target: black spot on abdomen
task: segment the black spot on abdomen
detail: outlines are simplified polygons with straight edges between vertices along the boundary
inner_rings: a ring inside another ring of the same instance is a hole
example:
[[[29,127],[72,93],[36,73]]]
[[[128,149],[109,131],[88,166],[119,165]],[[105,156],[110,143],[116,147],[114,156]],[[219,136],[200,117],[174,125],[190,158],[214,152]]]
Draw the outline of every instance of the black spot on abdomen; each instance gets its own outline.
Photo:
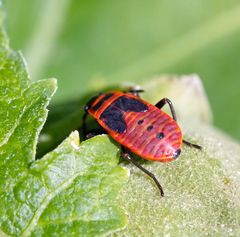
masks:
[[[113,93],[108,93],[104,96],[103,97],[92,109],[92,110],[96,111],[97,110],[101,107],[103,103],[111,97],[113,96]]]
[[[131,112],[129,111],[136,112],[141,112],[146,111],[148,110],[148,106],[144,104],[144,103],[137,99],[133,98],[129,98],[125,96],[121,96],[113,102],[113,105],[120,109],[121,110],[127,112]]]
[[[147,127],[147,131],[151,131],[153,129],[153,125],[151,125]]]
[[[124,119],[124,115],[122,111],[112,105],[109,106],[109,107],[104,110],[100,117],[100,118],[106,125],[106,126],[112,130],[113,130],[118,133],[123,133],[125,132],[127,127],[126,128],[126,123]]]
[[[164,133],[161,132],[157,134],[156,137],[161,140],[162,139],[164,138]]]

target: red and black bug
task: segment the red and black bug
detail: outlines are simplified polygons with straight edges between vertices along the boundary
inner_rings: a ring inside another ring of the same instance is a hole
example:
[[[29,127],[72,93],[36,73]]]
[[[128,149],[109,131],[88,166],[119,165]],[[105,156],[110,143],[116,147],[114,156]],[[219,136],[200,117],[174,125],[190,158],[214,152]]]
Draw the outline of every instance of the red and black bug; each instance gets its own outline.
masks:
[[[180,155],[182,143],[184,143],[189,146],[201,149],[201,146],[189,142],[183,139],[181,130],[177,123],[176,115],[172,104],[170,100],[166,98],[162,99],[155,106],[143,100],[139,97],[139,93],[143,90],[131,90],[127,92],[112,91],[98,95],[90,99],[85,108],[85,113],[83,117],[83,128],[84,136],[86,136],[86,125],[85,121],[88,114],[94,117],[103,129],[115,140],[122,146],[122,155],[124,159],[128,160],[148,175],[154,180],[160,191],[162,196],[164,195],[162,187],[154,175],[139,164],[134,158],[130,156],[129,152],[136,154],[144,159],[149,160],[163,162],[167,162],[175,160]],[[172,115],[172,117],[160,109],[166,104],[169,105]]]

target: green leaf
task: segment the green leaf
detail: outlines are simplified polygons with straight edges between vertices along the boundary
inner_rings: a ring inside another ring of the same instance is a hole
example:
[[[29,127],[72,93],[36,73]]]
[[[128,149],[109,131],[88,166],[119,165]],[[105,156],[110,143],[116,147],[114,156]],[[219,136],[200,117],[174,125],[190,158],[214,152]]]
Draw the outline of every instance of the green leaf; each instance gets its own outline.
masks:
[[[1,171],[0,190],[11,190],[14,184],[19,178],[24,176],[29,164],[34,160],[37,138],[39,134],[47,115],[46,107],[50,99],[56,88],[56,80],[54,79],[44,80],[32,83],[29,79],[23,60],[20,54],[15,52],[8,48],[8,45],[4,45],[1,50],[6,55],[1,58],[0,79],[0,87],[1,107],[0,114],[1,120],[0,133],[1,159],[0,163],[1,167]],[[4,39],[3,32],[1,32]]]
[[[35,161],[37,139],[47,116],[46,106],[56,89],[56,79],[51,79],[34,82],[30,81],[24,60],[20,53],[15,52],[9,48],[7,39],[3,31],[0,31],[0,116],[1,120],[0,131],[0,236],[93,236],[100,235],[115,231],[125,225],[126,221],[125,212],[116,202],[116,195],[123,184],[127,179],[127,171],[118,165],[119,155],[118,148],[111,142],[107,136],[99,136],[84,142],[79,147],[79,137],[78,132],[72,133],[58,148],[44,156],[41,160]]]
[[[31,165],[27,175],[14,187],[14,195],[17,200],[13,200],[9,208],[15,208],[13,221],[21,225],[21,232],[15,232],[11,234],[27,236],[33,231],[32,236],[72,236],[96,236],[124,226],[126,221],[124,212],[114,201],[116,194],[126,178],[126,171],[117,165],[118,161],[118,150],[114,145],[110,143],[107,136],[102,137],[100,136],[87,141],[78,146],[78,134],[76,131],[56,149]],[[18,216],[20,209],[26,215]],[[17,227],[14,231],[18,230]]]

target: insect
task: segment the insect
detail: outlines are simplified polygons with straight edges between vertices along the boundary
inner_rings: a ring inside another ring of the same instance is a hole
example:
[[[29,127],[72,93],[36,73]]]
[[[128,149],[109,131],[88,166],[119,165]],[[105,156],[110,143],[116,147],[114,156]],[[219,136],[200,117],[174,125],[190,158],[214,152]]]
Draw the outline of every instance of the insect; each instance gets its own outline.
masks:
[[[122,151],[122,157],[133,164],[153,179],[161,193],[161,196],[164,196],[163,188],[153,173],[150,172],[137,162],[129,153],[133,153],[147,160],[162,162],[169,162],[175,160],[180,155],[182,143],[198,149],[202,149],[200,145],[193,144],[183,139],[181,130],[177,122],[176,114],[172,103],[168,98],[164,98],[154,105],[151,104],[141,99],[139,93],[144,91],[142,90],[135,90],[133,89],[126,92],[116,91],[112,91],[100,94],[91,98],[84,107],[85,111],[83,118],[83,132],[85,137],[94,135],[93,134],[87,135],[86,130],[86,119],[88,114],[95,118],[104,131],[106,132],[121,145]],[[169,105],[171,111],[172,117],[160,109],[166,104]]]

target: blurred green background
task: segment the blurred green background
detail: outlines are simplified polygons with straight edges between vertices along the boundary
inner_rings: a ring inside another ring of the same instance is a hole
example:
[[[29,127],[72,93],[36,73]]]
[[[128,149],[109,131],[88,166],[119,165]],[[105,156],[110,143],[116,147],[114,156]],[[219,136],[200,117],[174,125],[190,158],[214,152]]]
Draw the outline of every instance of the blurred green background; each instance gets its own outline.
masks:
[[[140,0],[123,0],[119,1],[111,0],[91,1],[73,0],[9,0],[2,2],[6,11],[6,24],[12,47],[21,50],[27,59],[31,75],[33,80],[52,77],[58,78],[59,89],[54,99],[55,102],[65,101],[79,97],[91,89],[97,89],[110,83],[119,83],[127,81],[131,81],[136,83],[164,73],[183,74],[198,73],[202,79],[208,95],[213,111],[215,124],[240,140],[240,111],[239,107],[240,97],[240,2],[236,0],[200,0]]]

